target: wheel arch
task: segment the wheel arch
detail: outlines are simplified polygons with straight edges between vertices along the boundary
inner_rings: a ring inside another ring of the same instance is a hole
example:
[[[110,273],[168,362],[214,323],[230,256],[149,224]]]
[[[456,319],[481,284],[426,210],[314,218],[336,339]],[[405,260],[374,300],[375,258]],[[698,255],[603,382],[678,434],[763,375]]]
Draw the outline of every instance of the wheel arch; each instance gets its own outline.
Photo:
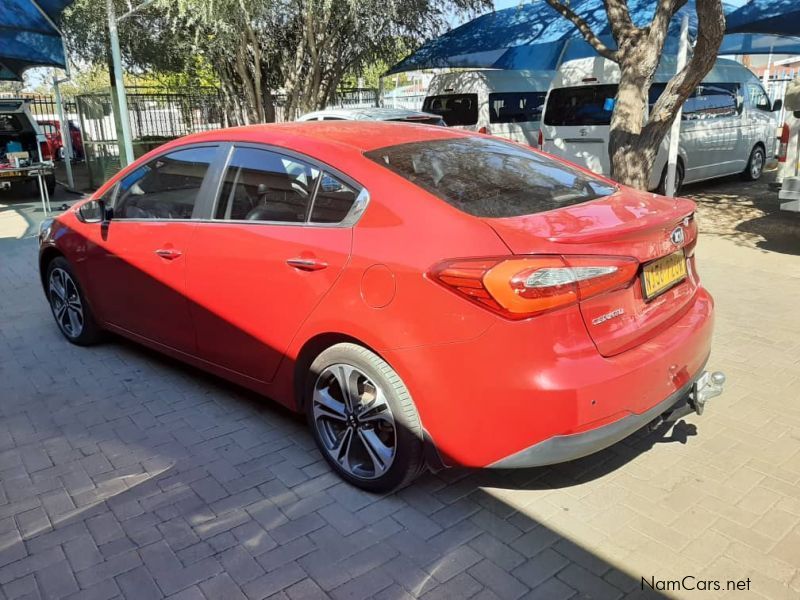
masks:
[[[340,343],[352,343],[364,347],[384,359],[382,355],[368,344],[351,335],[335,332],[326,332],[317,334],[306,340],[297,355],[293,371],[293,387],[296,412],[305,413],[305,402],[304,395],[305,374],[317,356],[326,349]]]
[[[40,278],[43,288],[46,288],[46,275],[48,266],[56,257],[64,257],[64,254],[54,246],[48,246],[41,251],[39,257],[39,268]]]

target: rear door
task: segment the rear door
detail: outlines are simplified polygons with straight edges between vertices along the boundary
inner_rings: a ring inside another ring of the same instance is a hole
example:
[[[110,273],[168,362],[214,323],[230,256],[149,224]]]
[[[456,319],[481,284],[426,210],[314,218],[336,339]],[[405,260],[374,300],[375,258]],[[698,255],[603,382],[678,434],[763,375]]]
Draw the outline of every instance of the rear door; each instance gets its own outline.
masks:
[[[536,147],[538,143],[539,128],[546,92],[496,92],[488,94],[489,114],[489,133],[501,137]]]
[[[608,151],[609,128],[618,86],[614,85],[592,85],[552,89],[549,93],[542,126],[543,138],[543,150],[601,174],[608,175],[610,171]]]
[[[260,381],[271,381],[294,334],[337,279],[349,258],[352,239],[352,224],[348,219],[360,191],[359,185],[340,174],[330,172],[308,159],[284,151],[249,145],[231,147],[209,219],[197,226],[192,242],[192,259],[187,268],[187,286],[192,299],[191,310],[197,333],[198,354],[202,358],[227,369]]]

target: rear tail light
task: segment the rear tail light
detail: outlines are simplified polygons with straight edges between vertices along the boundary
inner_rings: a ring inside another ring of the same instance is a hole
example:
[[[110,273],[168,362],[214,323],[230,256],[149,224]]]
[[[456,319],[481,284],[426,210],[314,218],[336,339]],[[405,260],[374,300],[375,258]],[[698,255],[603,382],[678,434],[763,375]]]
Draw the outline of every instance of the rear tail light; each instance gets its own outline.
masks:
[[[787,159],[788,150],[788,146],[790,138],[790,129],[788,124],[784,123],[781,130],[781,134],[779,139],[778,162],[785,163]]]
[[[483,126],[479,128],[478,133],[481,134],[488,134],[489,132],[487,127],[485,126]]]
[[[537,144],[539,150],[543,149],[543,134],[541,130],[539,130]]]
[[[445,261],[434,266],[429,273],[431,278],[463,297],[510,319],[518,320],[566,307],[600,294],[629,285],[638,272],[638,263],[634,258],[601,256],[548,256],[462,259]]]
[[[39,144],[40,152],[42,160],[52,160],[52,155],[49,142],[40,142]]]

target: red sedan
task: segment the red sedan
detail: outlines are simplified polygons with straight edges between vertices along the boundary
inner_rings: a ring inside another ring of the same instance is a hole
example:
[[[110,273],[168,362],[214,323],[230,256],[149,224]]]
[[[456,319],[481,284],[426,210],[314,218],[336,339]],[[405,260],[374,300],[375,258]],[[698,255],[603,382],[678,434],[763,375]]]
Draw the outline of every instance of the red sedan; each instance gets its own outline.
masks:
[[[647,424],[702,410],[707,399],[719,393],[725,377],[704,371],[712,338],[713,301],[698,279],[694,254],[697,236],[693,202],[632,190],[531,149],[493,138],[435,127],[395,123],[309,122],[212,131],[176,140],[148,154],[118,174],[91,198],[41,226],[39,271],[58,326],[69,341],[82,345],[97,342],[105,331],[117,333],[261,393],[305,415],[323,456],[344,479],[369,490],[389,490],[408,481],[427,466],[526,467],[571,460],[605,448]]]

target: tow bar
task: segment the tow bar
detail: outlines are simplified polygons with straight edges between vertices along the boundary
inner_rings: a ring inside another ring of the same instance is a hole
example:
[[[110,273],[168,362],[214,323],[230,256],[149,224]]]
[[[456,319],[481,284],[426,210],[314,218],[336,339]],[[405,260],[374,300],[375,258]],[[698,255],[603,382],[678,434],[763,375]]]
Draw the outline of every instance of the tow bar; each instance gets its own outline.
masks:
[[[718,370],[712,373],[704,371],[702,375],[697,379],[693,387],[688,401],[698,415],[702,415],[707,401],[721,394],[723,390],[723,386],[726,380],[725,374]]]
[[[702,416],[706,404],[710,399],[720,395],[723,390],[723,386],[726,380],[724,373],[717,371],[712,373],[704,371],[693,385],[684,402],[678,404],[668,411],[654,419],[648,426],[649,430],[654,431],[665,423],[674,423],[679,419],[693,412]]]

